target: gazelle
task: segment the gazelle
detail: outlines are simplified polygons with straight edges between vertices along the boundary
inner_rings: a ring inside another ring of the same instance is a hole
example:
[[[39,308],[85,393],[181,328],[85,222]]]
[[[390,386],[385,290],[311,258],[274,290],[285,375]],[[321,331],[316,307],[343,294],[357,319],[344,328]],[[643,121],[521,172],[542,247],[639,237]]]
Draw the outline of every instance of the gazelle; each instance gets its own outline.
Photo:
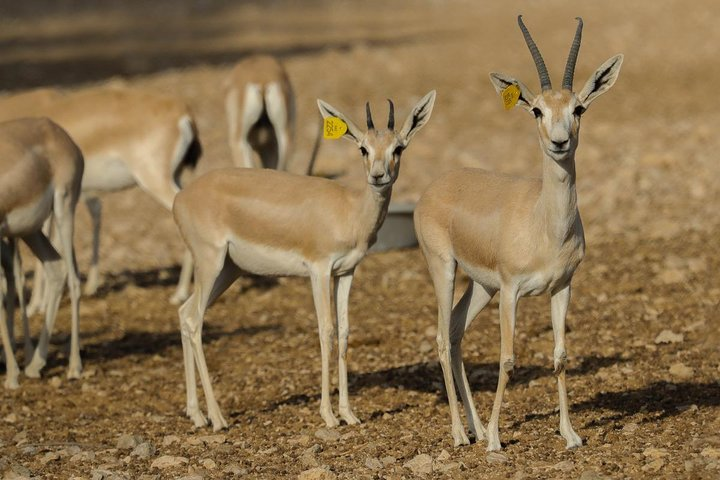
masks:
[[[229,131],[229,142],[235,166],[266,168],[286,170],[294,132],[295,112],[294,96],[288,76],[282,64],[273,57],[265,55],[256,55],[238,62],[231,73],[227,83],[226,109]]]
[[[498,424],[503,394],[514,365],[513,342],[517,302],[520,297],[550,293],[554,343],[554,368],[559,389],[560,431],[569,448],[580,446],[582,441],[572,428],[568,413],[565,373],[565,319],[570,297],[570,285],[573,274],[584,255],[585,246],[583,229],[578,209],[575,180],[575,153],[579,138],[580,118],[591,102],[615,84],[623,59],[622,55],[613,56],[593,74],[579,93],[573,93],[572,88],[575,65],[581,41],[582,23],[580,18],[567,63],[561,91],[553,91],[545,63],[519,16],[518,21],[539,73],[542,92],[537,97],[521,82],[504,74],[491,73],[491,81],[499,93],[513,84],[520,89],[518,104],[535,117],[543,157],[542,178],[513,177],[477,169],[453,171],[434,182],[422,196],[415,211],[416,232],[433,281],[438,303],[438,350],[450,406],[453,439],[456,446],[469,443],[459,415],[455,387],[457,381],[471,431],[479,441],[486,433],[477,415],[462,360],[461,343],[464,332],[483,307],[499,290],[501,347],[498,386],[488,427],[488,451],[501,449]],[[456,306],[452,308],[456,269],[458,264],[472,280]]]
[[[0,237],[9,238],[14,247],[15,238],[21,238],[44,265],[47,287],[47,301],[45,322],[34,355],[24,372],[30,377],[39,377],[41,368],[45,365],[49,341],[66,279],[70,291],[72,324],[71,345],[68,378],[80,378],[81,362],[79,350],[79,306],[80,286],[75,264],[73,244],[74,214],[80,191],[84,165],[81,152],[64,130],[50,120],[39,118],[26,118],[0,123]],[[0,328],[7,367],[5,388],[17,388],[18,369],[8,331],[4,309],[0,307]],[[41,230],[44,222],[51,214],[57,227],[60,252],[55,249]],[[14,298],[7,298],[6,304],[14,303]],[[13,280],[8,278],[8,291]],[[9,258],[15,257],[14,252],[10,252]],[[0,277],[5,274],[0,268]]]
[[[87,294],[95,293],[99,285],[99,239],[101,216],[100,194],[138,186],[169,210],[180,185],[180,179],[184,171],[195,167],[201,151],[193,116],[186,105],[174,98],[147,91],[125,88],[98,87],[66,94],[50,89],[43,89],[0,99],[0,118],[5,119],[42,115],[53,119],[69,133],[83,151],[86,165],[82,185],[83,197],[91,216],[93,232],[93,253],[85,290]],[[186,253],[178,287],[172,299],[175,304],[187,298],[191,280],[192,266],[190,254]],[[42,295],[35,290],[28,310],[32,314],[42,303]]]
[[[338,117],[348,126],[344,137],[357,144],[363,159],[367,180],[362,190],[354,190],[324,178],[303,176],[267,169],[227,169],[210,172],[199,178],[177,195],[173,211],[179,229],[195,260],[194,292],[179,309],[187,393],[187,414],[198,427],[207,423],[199,408],[195,380],[195,366],[199,372],[207,404],[209,417],[215,430],[228,426],[215,399],[203,352],[201,335],[204,315],[208,306],[232,284],[242,271],[264,275],[310,276],[320,335],[322,373],[320,414],[328,427],[339,425],[330,405],[329,357],[332,347],[335,315],[338,327],[339,415],[348,424],[359,423],[348,401],[346,356],[348,336],[348,298],[355,268],[375,241],[377,232],[386,215],[393,185],[399,173],[401,155],[411,139],[429,120],[435,99],[435,91],[431,91],[417,103],[400,130],[396,132],[392,102],[387,129],[375,129],[369,108],[366,104],[367,132],[363,131],[335,108],[320,100],[318,106],[323,117]],[[335,309],[331,297],[334,286]]]

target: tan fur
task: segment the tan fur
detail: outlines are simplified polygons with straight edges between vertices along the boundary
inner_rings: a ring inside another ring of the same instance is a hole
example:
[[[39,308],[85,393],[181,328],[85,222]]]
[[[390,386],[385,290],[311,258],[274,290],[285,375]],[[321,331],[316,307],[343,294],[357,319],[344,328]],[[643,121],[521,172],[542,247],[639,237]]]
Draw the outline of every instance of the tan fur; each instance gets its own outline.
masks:
[[[423,194],[415,210],[415,224],[419,242],[428,263],[438,301],[438,348],[450,406],[454,445],[470,443],[460,420],[455,389],[457,382],[471,430],[478,440],[487,434],[488,450],[500,450],[498,427],[500,409],[505,386],[514,367],[513,342],[517,301],[520,297],[550,293],[555,346],[554,361],[560,395],[560,431],[569,448],[581,445],[581,439],[573,430],[569,420],[565,379],[566,352],[564,342],[565,316],[570,296],[570,283],[575,270],[584,256],[585,240],[577,202],[574,158],[579,139],[580,117],[592,100],[612,86],[618,74],[623,57],[615,56],[599,68],[579,95],[568,90],[556,91],[547,90],[536,97],[523,83],[501,74],[490,74],[498,94],[511,84],[522,90],[518,105],[535,115],[543,158],[543,178],[528,178],[497,174],[479,169],[466,169],[449,173],[434,182]],[[499,381],[490,421],[486,432],[477,415],[461,355],[461,342],[465,330],[498,290],[500,294],[501,349]],[[454,308],[452,304],[457,265],[472,278],[466,292]]]
[[[98,288],[97,247],[99,230],[99,200],[94,198],[101,193],[138,185],[166,208],[171,209],[174,197],[179,189],[176,180],[182,167],[177,150],[182,135],[181,120],[186,121],[193,137],[197,137],[192,115],[187,106],[176,98],[136,89],[97,87],[69,93],[46,89],[0,98],[0,119],[42,115],[51,118],[67,130],[83,151],[86,161],[83,189],[84,196],[94,202],[95,211],[91,210],[93,221],[96,222],[93,261],[86,290],[90,295]],[[190,282],[188,277],[183,285],[182,279],[176,294],[178,302],[186,297]]]
[[[9,238],[13,251],[15,239],[22,238],[48,270],[48,287],[49,297],[46,313],[46,320],[34,355],[26,370],[27,376],[39,376],[39,371],[45,364],[49,340],[66,278],[71,296],[72,328],[69,377],[78,379],[81,369],[78,326],[79,318],[79,282],[76,270],[72,241],[74,225],[74,211],[79,196],[84,163],[81,152],[64,130],[50,120],[43,118],[25,118],[0,123],[0,214],[0,236]],[[18,370],[4,315],[5,310],[0,308],[0,326],[7,367],[6,388],[17,388]],[[43,224],[52,213],[58,232],[60,253],[56,251],[41,231]],[[15,285],[13,275],[8,275],[8,292],[23,288],[23,284]],[[14,299],[8,299],[8,311]]]
[[[329,356],[335,322],[338,326],[338,343],[339,411],[341,418],[351,425],[360,422],[349,407],[346,356],[348,333],[347,303],[354,270],[373,243],[387,211],[393,184],[399,172],[400,155],[410,139],[429,119],[435,96],[432,91],[417,104],[399,132],[372,129],[366,133],[330,105],[318,100],[321,115],[341,118],[349,126],[345,137],[353,141],[363,154],[367,181],[363,189],[353,190],[328,179],[296,175],[268,169],[230,169],[211,172],[198,179],[177,195],[173,211],[179,229],[195,260],[195,291],[179,310],[184,356],[187,393],[187,414],[198,427],[207,423],[199,408],[195,383],[195,367],[199,371],[213,428],[218,429],[227,425],[216,402],[203,353],[201,334],[205,310],[244,270],[254,274],[306,276],[311,278],[320,336],[322,372],[320,413],[328,426],[339,425],[330,404]],[[334,285],[335,307],[330,297]]]
[[[286,70],[276,58],[265,55],[255,55],[242,60],[234,66],[226,83],[227,95],[226,104],[229,132],[229,143],[235,165],[239,166],[268,168],[287,169],[294,134],[295,114],[294,94]],[[251,94],[245,90],[250,86],[256,89],[260,106],[252,107],[247,103]],[[277,101],[276,111],[272,111],[268,102]],[[271,99],[273,89],[278,89],[279,98]]]

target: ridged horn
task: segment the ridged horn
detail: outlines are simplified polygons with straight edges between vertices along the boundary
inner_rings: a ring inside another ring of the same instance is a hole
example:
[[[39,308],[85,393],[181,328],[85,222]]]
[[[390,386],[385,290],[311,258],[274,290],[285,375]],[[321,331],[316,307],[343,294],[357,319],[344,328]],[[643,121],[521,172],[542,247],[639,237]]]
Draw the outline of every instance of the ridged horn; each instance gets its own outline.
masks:
[[[375,129],[372,118],[369,102],[366,102],[366,108],[367,126],[368,130],[373,130]]]
[[[387,99],[389,103],[389,114],[387,127],[389,131],[394,131],[395,122],[394,113],[394,106],[393,102],[389,99]]]
[[[563,81],[562,88],[572,91],[574,74],[577,59],[581,43],[583,22],[581,17],[575,17],[578,23],[574,39],[572,44],[570,50],[566,65]]]
[[[548,90],[552,89],[551,81],[546,66],[538,48],[532,38],[528,30],[522,20],[522,15],[518,15],[518,23],[536,66],[539,76],[542,91]]]

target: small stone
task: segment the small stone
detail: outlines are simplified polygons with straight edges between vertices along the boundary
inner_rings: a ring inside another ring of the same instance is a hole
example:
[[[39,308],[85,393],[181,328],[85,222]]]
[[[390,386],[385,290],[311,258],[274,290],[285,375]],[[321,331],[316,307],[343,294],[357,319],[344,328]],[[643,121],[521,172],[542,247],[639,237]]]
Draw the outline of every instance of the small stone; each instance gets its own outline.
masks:
[[[44,465],[58,460],[62,457],[61,456],[58,452],[47,452],[40,460],[40,462]]]
[[[186,443],[189,445],[194,446],[198,446],[203,444],[203,441],[198,437],[189,437],[186,439]]]
[[[155,446],[148,442],[144,442],[135,447],[130,456],[136,456],[142,459],[146,459],[156,454],[156,450]]]
[[[501,453],[497,452],[489,452],[486,457],[487,462],[493,464],[499,464],[506,463],[508,460],[507,456]]]
[[[198,439],[207,445],[216,444],[222,444],[226,442],[226,435],[222,434],[218,434],[214,435],[199,436]]]
[[[202,460],[200,463],[203,467],[209,470],[217,469],[217,465],[215,461],[209,458]]]
[[[62,380],[59,376],[55,376],[51,378],[48,383],[54,388],[59,388],[62,384]]]
[[[162,442],[162,446],[169,446],[175,443],[179,443],[180,442],[180,438],[178,436],[174,435],[167,435],[163,438]]]
[[[247,470],[241,468],[236,464],[230,464],[224,468],[222,472],[226,474],[230,474],[238,476],[241,475],[245,475],[247,474]]]
[[[622,431],[623,435],[630,435],[634,433],[639,427],[638,423],[631,422],[623,426]]]
[[[92,480],[105,480],[109,479],[112,474],[112,472],[104,469],[95,469],[91,471],[91,476]]]
[[[657,336],[654,341],[655,344],[659,344],[680,343],[684,341],[684,335],[681,333],[677,334],[667,329],[660,332]]]
[[[609,478],[601,474],[600,474],[593,470],[585,470],[583,472],[579,478],[579,480],[605,480]]]
[[[459,462],[447,462],[449,463],[440,464],[435,466],[436,470],[442,473],[447,473],[461,468],[461,463]]]
[[[28,435],[26,431],[21,431],[13,436],[13,442],[17,445],[15,446],[20,446],[28,442]]]
[[[184,457],[179,457],[173,456],[165,455],[158,458],[151,463],[151,468],[166,469],[181,466],[188,463],[188,459]]]
[[[303,467],[311,468],[318,467],[320,464],[312,453],[306,451],[300,457],[300,462]]]
[[[642,452],[644,457],[654,459],[665,457],[669,455],[667,449],[663,449],[651,447],[649,447]]]
[[[116,448],[123,450],[133,449],[139,445],[143,441],[142,437],[136,435],[126,434],[122,434],[118,439],[116,444]]]
[[[304,434],[290,439],[289,438],[288,443],[291,445],[296,445],[305,446],[309,444],[311,440],[311,436],[307,435]]]
[[[432,456],[425,454],[418,454],[412,459],[404,464],[403,467],[407,468],[417,475],[421,475],[428,474],[432,473]]]
[[[574,466],[574,462],[567,460],[565,460],[553,465],[553,469],[558,470],[564,472],[569,472],[573,470]]]
[[[328,469],[324,467],[317,467],[302,472],[297,476],[298,480],[334,480],[338,477]]]
[[[204,476],[200,474],[194,473],[193,474],[185,475],[179,478],[178,480],[204,480]]]
[[[92,461],[94,460],[96,456],[94,452],[90,451],[84,451],[86,452],[81,452],[74,455],[68,460],[73,463],[80,463]]]
[[[365,462],[365,466],[369,469],[374,471],[378,471],[382,469],[383,468],[383,464],[382,463],[379,459],[372,457],[368,457]]]
[[[655,473],[662,469],[665,464],[665,463],[664,459],[658,458],[648,463],[641,468],[642,471],[646,472]]]
[[[720,458],[720,449],[711,447],[705,447],[700,453],[701,456],[708,458],[712,458],[716,459]]]
[[[693,378],[694,374],[694,370],[690,367],[682,363],[677,363],[672,365],[669,369],[670,374],[681,379],[689,379]]]
[[[448,451],[444,449],[443,449],[436,459],[437,461],[444,462],[448,461],[451,457]]]
[[[427,353],[432,351],[433,347],[431,343],[427,341],[422,341],[419,346],[419,349],[420,353]]]
[[[656,275],[659,283],[665,284],[669,284],[682,283],[686,281],[686,274],[684,270],[672,268],[668,268],[663,270]]]
[[[3,419],[4,422],[12,424],[16,423],[18,420],[18,416],[17,414],[13,412],[5,416]]]
[[[380,458],[380,460],[384,466],[388,466],[393,464],[396,463],[397,459],[393,456],[384,456]]]
[[[325,442],[335,442],[340,439],[340,434],[335,430],[326,428],[322,428],[315,432],[315,437]]]

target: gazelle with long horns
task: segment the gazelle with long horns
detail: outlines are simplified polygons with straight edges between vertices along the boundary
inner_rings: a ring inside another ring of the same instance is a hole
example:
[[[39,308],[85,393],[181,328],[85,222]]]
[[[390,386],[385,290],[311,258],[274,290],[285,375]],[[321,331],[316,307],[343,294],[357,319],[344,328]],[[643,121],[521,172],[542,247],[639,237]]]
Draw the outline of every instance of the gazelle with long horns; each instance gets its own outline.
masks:
[[[554,339],[554,368],[559,389],[560,431],[569,448],[580,446],[582,442],[573,429],[569,418],[565,373],[566,358],[565,339],[565,319],[570,297],[571,278],[584,255],[585,244],[582,224],[577,204],[575,169],[575,153],[579,139],[580,119],[592,101],[612,87],[618,76],[623,58],[621,54],[612,57],[596,70],[579,93],[573,93],[573,75],[581,40],[582,22],[580,18],[567,63],[561,90],[553,90],[548,72],[538,49],[519,15],[518,21],[539,73],[542,92],[537,97],[521,82],[504,74],[490,73],[491,80],[498,93],[513,85],[519,89],[518,105],[535,116],[543,159],[541,178],[518,177],[499,174],[479,169],[465,169],[451,172],[434,182],[422,196],[415,211],[415,224],[419,242],[426,258],[438,301],[438,350],[450,406],[453,439],[456,446],[469,443],[459,415],[455,386],[457,381],[471,431],[479,441],[487,432],[488,450],[501,449],[498,430],[499,414],[505,388],[515,363],[513,344],[517,303],[520,297],[550,293]],[[500,327],[501,339],[498,386],[486,433],[476,411],[462,360],[461,343],[465,331],[479,312],[499,290],[500,294]],[[458,264],[472,279],[463,296],[453,309],[454,281]]]
[[[401,155],[411,139],[429,120],[435,99],[433,90],[418,102],[399,131],[395,132],[392,102],[387,129],[375,129],[367,104],[367,132],[363,131],[335,108],[320,100],[318,104],[322,117],[338,117],[348,126],[344,137],[354,142],[362,154],[367,180],[362,190],[353,190],[329,179],[296,175],[268,169],[228,169],[213,171],[197,179],[177,195],[173,210],[178,227],[195,260],[195,291],[179,309],[187,392],[187,414],[197,426],[205,426],[206,420],[199,408],[196,389],[195,368],[199,371],[211,422],[215,430],[228,426],[215,399],[203,352],[201,335],[204,314],[208,306],[232,284],[242,271],[263,275],[310,276],[319,329],[322,371],[320,413],[327,426],[332,427],[339,423],[332,410],[330,399],[329,356],[332,348],[335,317],[338,327],[339,415],[348,424],[359,423],[348,401],[346,356],[348,336],[348,298],[355,268],[375,241],[377,232],[385,217],[394,183],[399,173]],[[334,303],[331,298],[334,286]]]
[[[65,131],[52,121],[42,118],[24,118],[0,123],[0,237],[10,239],[11,250],[16,249],[15,240],[20,237],[42,263],[46,273],[47,293],[46,317],[33,358],[25,370],[26,376],[39,377],[41,368],[45,365],[49,341],[66,280],[70,292],[72,327],[68,378],[80,378],[81,364],[79,345],[79,308],[80,286],[75,264],[73,241],[75,209],[80,193],[84,164],[81,152]],[[18,369],[8,331],[0,291],[0,329],[6,362],[5,388],[17,388]],[[59,253],[42,232],[43,224],[49,216],[53,217],[58,231]],[[13,303],[15,298],[6,298],[5,304]],[[16,256],[12,250],[8,256],[12,260]],[[18,281],[8,277],[8,285]],[[4,274],[0,267],[0,281]]]

